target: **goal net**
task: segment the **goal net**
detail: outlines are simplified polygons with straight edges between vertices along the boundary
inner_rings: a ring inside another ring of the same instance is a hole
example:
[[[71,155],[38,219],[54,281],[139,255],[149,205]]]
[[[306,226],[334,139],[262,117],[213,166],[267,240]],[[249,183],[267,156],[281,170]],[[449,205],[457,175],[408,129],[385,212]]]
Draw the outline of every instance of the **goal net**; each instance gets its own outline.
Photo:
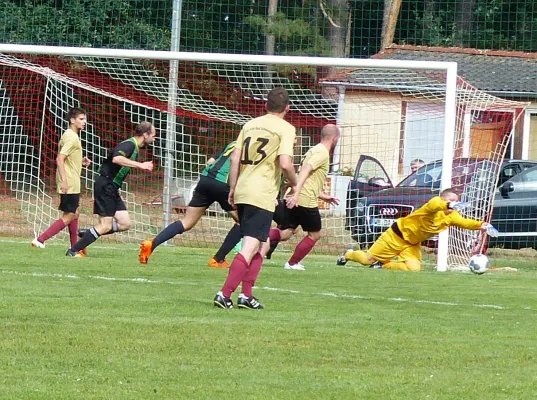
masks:
[[[344,68],[306,58],[286,58],[288,65],[277,58],[263,58],[263,63],[226,61],[206,54],[193,61],[179,59],[175,106],[170,110],[169,87],[170,61],[144,58],[142,53],[133,58],[31,54],[15,54],[0,54],[0,168],[1,234],[30,238],[42,231],[59,216],[57,195],[55,189],[55,162],[59,138],[68,125],[65,116],[71,107],[80,107],[86,111],[88,122],[81,135],[84,152],[94,163],[83,171],[80,227],[95,225],[96,217],[92,215],[92,188],[97,169],[113,146],[133,135],[135,125],[145,119],[155,125],[158,138],[152,147],[141,151],[140,160],[153,160],[157,167],[150,173],[133,170],[121,192],[133,220],[133,227],[128,231],[105,239],[135,242],[153,236],[161,230],[165,221],[181,218],[192,195],[194,186],[209,157],[236,138],[244,122],[264,114],[265,96],[275,85],[286,88],[291,98],[291,110],[285,118],[298,129],[294,163],[298,164],[308,149],[319,142],[322,127],[328,123],[339,124],[342,136],[331,157],[332,167],[325,187],[342,200],[338,207],[319,202],[323,220],[323,238],[314,251],[335,254],[351,245],[366,247],[397,218],[407,214],[437,193],[446,182],[460,189],[464,200],[472,205],[462,212],[470,218],[487,220],[490,216],[500,165],[525,104],[500,99],[477,90],[458,77],[454,89],[454,113],[446,115],[447,74],[439,65],[391,61],[383,64],[377,60],[348,60]],[[174,239],[175,245],[217,248],[234,222],[217,206],[213,206],[193,230]],[[452,228],[449,233],[449,265],[465,263],[469,255],[485,244],[479,234]],[[423,165],[410,177],[410,166],[413,160],[421,160]],[[298,231],[294,239],[279,248],[291,249],[303,235]],[[54,240],[66,241],[68,234],[64,233]],[[433,240],[429,245],[433,253],[436,247]]]

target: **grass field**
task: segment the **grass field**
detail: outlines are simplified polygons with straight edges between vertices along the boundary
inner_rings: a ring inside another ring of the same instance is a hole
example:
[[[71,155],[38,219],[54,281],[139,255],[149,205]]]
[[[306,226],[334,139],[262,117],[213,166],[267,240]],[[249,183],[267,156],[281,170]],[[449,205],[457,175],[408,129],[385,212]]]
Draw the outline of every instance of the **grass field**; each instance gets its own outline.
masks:
[[[0,240],[1,304],[2,316],[0,388],[0,399],[457,399],[537,399],[537,323],[537,276],[534,259],[493,259],[493,264],[520,268],[518,272],[490,271],[481,276],[461,273],[435,273],[430,264],[424,272],[414,274],[334,265],[334,257],[313,255],[305,260],[306,271],[286,271],[281,267],[289,254],[279,252],[264,265],[255,294],[267,308],[261,311],[215,309],[211,301],[224,280],[228,270],[214,270],[207,267],[210,250],[159,248],[146,267],[138,264],[135,245],[92,246],[86,259],[65,258],[66,246],[52,244],[45,249],[32,249],[27,242]]]

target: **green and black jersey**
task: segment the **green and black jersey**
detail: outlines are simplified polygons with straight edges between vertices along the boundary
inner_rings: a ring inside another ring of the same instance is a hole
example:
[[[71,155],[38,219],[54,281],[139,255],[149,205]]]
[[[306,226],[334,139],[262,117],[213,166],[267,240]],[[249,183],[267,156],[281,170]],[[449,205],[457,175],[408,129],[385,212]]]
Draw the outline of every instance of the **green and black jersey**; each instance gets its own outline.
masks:
[[[121,187],[124,181],[132,168],[123,166],[113,163],[113,158],[117,156],[122,156],[134,161],[138,160],[139,148],[136,139],[133,137],[118,144],[108,156],[101,166],[99,170],[100,175],[110,179],[113,183],[119,187]]]
[[[216,155],[214,163],[205,167],[201,174],[202,175],[214,179],[223,183],[228,184],[228,180],[230,168],[230,164],[231,160],[230,157],[235,147],[236,142],[234,141],[226,146],[223,151]]]

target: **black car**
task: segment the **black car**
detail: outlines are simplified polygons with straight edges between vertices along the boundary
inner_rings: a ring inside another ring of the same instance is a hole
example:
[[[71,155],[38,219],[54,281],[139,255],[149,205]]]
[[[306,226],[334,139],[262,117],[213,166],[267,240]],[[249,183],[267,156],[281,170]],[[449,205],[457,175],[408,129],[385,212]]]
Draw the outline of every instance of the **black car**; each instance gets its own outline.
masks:
[[[440,192],[442,168],[442,159],[425,165],[401,181],[397,186],[393,186],[383,166],[373,157],[362,155],[358,161],[354,176],[348,185],[346,204],[346,229],[351,231],[352,238],[361,244],[368,246],[398,218],[408,215]],[[477,219],[485,218],[484,213],[492,199],[490,193],[496,189],[495,178],[499,172],[498,184],[502,184],[526,169],[537,165],[537,162],[522,160],[507,160],[500,164],[487,159],[471,158],[457,158],[453,160],[452,187],[458,188],[462,194],[460,199],[471,203],[469,217]]]
[[[488,246],[493,247],[499,247],[512,249],[529,248],[537,249],[537,166],[524,171],[500,185],[494,201],[494,205],[491,222],[500,232],[498,238],[489,238]]]

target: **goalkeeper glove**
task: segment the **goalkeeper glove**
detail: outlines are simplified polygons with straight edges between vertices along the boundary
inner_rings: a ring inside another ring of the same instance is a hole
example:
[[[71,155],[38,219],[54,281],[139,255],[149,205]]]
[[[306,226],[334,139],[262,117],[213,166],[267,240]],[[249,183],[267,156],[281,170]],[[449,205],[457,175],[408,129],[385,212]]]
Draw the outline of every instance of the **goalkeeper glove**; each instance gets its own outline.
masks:
[[[450,201],[452,202],[448,202],[448,209],[453,209],[451,210],[459,211],[464,208],[470,205],[469,204],[468,202],[454,201]]]
[[[498,237],[499,235],[499,231],[489,223],[485,223],[481,226],[485,229],[488,236],[493,237]]]

